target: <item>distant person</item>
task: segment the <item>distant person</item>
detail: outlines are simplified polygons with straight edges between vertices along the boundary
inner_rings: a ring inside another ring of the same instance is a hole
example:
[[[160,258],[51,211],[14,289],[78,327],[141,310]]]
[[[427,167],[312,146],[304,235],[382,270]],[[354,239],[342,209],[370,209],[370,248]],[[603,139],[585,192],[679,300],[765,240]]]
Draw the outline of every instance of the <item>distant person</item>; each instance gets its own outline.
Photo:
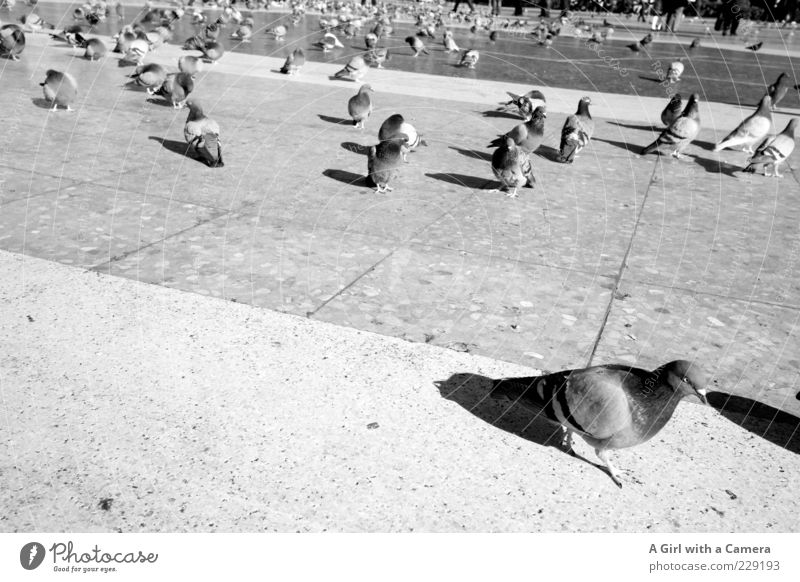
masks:
[[[665,29],[669,32],[675,33],[683,15],[684,10],[688,6],[689,2],[688,0],[665,0],[664,6],[665,18]]]
[[[458,9],[460,5],[463,1],[467,1],[466,2],[472,12],[475,12],[475,8],[472,0],[455,0],[454,7],[452,11],[453,12],[458,12]]]
[[[502,3],[502,0],[490,0],[491,10],[491,14],[494,16],[500,16],[501,7]]]
[[[730,35],[737,36],[737,32],[740,20],[748,15],[750,6],[749,0],[723,0],[718,18],[718,22],[721,24],[722,36]]]

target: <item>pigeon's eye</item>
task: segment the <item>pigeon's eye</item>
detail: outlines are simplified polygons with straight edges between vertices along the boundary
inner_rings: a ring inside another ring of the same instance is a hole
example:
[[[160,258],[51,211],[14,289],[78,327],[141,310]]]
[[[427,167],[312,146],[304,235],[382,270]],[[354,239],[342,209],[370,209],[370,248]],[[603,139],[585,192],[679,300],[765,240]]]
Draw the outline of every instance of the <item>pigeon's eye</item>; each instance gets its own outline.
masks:
[[[683,382],[688,384],[689,383],[689,379],[688,378],[684,376],[682,379],[682,383]]]

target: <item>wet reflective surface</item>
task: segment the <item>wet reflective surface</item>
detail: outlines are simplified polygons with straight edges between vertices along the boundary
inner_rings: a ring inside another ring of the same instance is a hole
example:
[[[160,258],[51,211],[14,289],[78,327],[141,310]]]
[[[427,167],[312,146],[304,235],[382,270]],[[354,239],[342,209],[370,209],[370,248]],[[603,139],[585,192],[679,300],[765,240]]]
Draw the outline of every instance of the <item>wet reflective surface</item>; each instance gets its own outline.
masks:
[[[596,48],[581,39],[559,36],[550,48],[539,47],[532,35],[502,32],[496,42],[490,42],[486,34],[471,34],[466,28],[453,28],[455,42],[462,48],[474,48],[480,50],[481,58],[475,71],[457,66],[460,54],[445,52],[441,39],[424,39],[432,54],[415,58],[403,39],[417,30],[413,23],[396,23],[393,35],[380,41],[393,52],[385,68],[429,74],[503,81],[543,87],[566,87],[584,90],[658,97],[666,95],[658,73],[666,70],[670,61],[682,58],[686,67],[683,78],[674,88],[682,94],[698,92],[703,100],[754,105],[763,94],[765,86],[773,82],[782,71],[792,74],[792,63],[789,57],[724,50],[702,46],[689,55],[687,51],[691,37],[681,44],[655,42],[649,52],[634,53],[627,47],[629,40],[612,40]],[[327,53],[313,46],[322,36],[318,16],[308,15],[297,25],[290,24],[287,12],[244,11],[242,15],[254,17],[256,25],[252,41],[244,42],[229,38],[238,26],[232,23],[225,26],[220,37],[227,50],[250,54],[283,57],[300,45],[304,48],[309,61],[344,63],[354,54],[365,51],[363,38],[369,28],[369,22],[356,37],[348,39],[338,30],[337,35],[345,46]],[[77,22],[72,18],[73,5],[38,3],[37,12],[58,28]],[[185,39],[196,34],[203,27],[191,24],[191,16],[187,14],[175,26],[173,44],[182,44]],[[113,35],[125,24],[113,13],[95,28],[96,34]],[[6,22],[27,13],[29,9],[19,4],[10,12],[3,10],[0,17]],[[277,41],[264,31],[281,24],[289,29],[285,40]],[[798,93],[793,91],[783,100],[782,107],[800,107]],[[129,22],[136,18],[133,7],[126,7]],[[764,31],[760,37],[777,36],[777,31]],[[220,11],[210,9],[205,12],[213,17]],[[706,38],[704,44],[712,45],[714,39]],[[792,44],[796,38],[784,36]],[[776,37],[770,44],[781,43]]]

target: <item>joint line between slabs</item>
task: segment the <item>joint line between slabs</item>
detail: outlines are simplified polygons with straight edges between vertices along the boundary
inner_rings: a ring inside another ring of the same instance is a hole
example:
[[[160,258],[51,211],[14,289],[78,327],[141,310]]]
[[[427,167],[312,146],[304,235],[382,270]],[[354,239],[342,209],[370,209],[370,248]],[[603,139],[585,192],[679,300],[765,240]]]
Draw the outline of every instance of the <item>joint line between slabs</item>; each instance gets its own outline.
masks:
[[[421,226],[395,245],[391,251],[377,261],[356,277],[341,289],[314,309],[306,313],[306,318],[312,318],[320,311],[330,303],[342,295],[347,290],[352,287],[365,276],[373,271],[382,263],[394,254],[400,248],[406,245],[410,239],[422,232],[453,210],[457,206],[463,202],[460,198],[444,211],[431,220],[427,223]],[[490,179],[487,183],[491,183]]]
[[[159,239],[114,256],[110,259],[88,268],[91,271],[99,271],[103,267],[110,266],[114,263],[118,262],[140,251],[164,242],[170,239],[174,238],[198,227],[232,214],[232,212],[227,211],[204,220],[199,221],[193,225],[170,234]]]
[[[659,165],[659,159],[657,156],[649,183],[643,197],[642,201],[627,248],[623,257],[611,291],[610,297],[596,337],[593,343],[591,352],[587,361],[587,367],[591,365],[603,334],[618,290],[626,267],[628,258],[632,248],[640,223],[641,217],[643,213],[650,190],[655,182],[655,178]]]

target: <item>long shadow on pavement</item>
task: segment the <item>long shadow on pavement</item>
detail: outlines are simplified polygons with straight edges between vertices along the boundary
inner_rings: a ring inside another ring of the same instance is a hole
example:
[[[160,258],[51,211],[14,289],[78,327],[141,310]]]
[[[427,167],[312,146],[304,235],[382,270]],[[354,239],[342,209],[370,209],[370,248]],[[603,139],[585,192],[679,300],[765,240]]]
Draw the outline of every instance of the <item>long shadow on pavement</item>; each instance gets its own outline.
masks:
[[[748,398],[721,392],[710,392],[707,396],[710,405],[719,411],[721,415],[732,422],[774,444],[794,453],[800,453],[800,419],[786,412],[779,410],[768,405]]]
[[[165,149],[169,151],[183,156],[199,163],[204,163],[194,155],[191,147],[188,143],[154,136],[149,136],[149,139],[158,142]]]
[[[327,169],[323,171],[323,175],[348,185],[360,187],[370,187],[366,177],[363,175],[343,170],[333,169]]]
[[[644,140],[648,143],[637,144],[633,144],[625,142],[603,139],[595,137],[593,140],[611,145],[625,150],[631,153],[639,155],[644,147],[645,147],[651,143],[650,141]]]
[[[335,124],[344,125],[353,125],[354,123],[352,119],[348,119],[335,117],[319,114],[318,117],[323,121]]]
[[[491,153],[478,150],[473,150],[455,147],[456,146],[449,146],[449,148],[467,157],[484,161],[491,162],[492,157]]]
[[[500,183],[486,178],[452,173],[429,173],[425,176],[448,183],[472,189],[483,189],[498,188],[502,185]]]
[[[721,173],[731,177],[738,178],[737,173],[741,168],[732,164],[720,160],[704,158],[695,155],[695,162],[706,170],[706,172],[713,173]]]
[[[531,441],[540,445],[561,448],[561,429],[541,416],[535,417],[532,413],[520,407],[515,406],[509,410],[511,402],[493,399],[489,396],[494,380],[478,374],[456,373],[446,380],[434,382],[442,397],[455,403],[482,420],[500,429]]]

